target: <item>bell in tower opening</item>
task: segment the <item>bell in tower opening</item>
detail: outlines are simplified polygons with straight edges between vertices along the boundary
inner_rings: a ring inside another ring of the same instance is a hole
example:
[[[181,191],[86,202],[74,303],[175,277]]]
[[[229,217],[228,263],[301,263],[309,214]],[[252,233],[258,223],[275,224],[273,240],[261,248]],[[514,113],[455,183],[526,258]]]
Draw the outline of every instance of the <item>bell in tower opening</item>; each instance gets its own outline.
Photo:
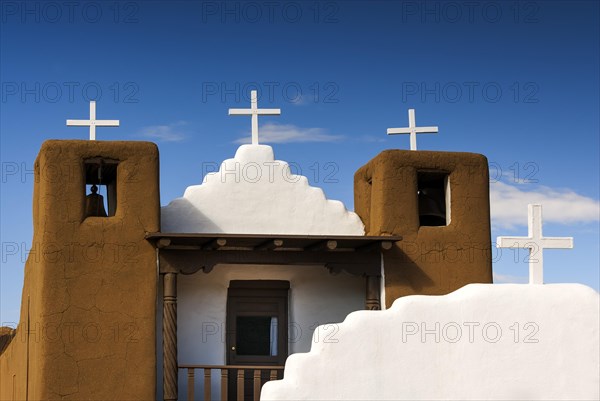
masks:
[[[94,184],[91,188],[91,194],[86,196],[85,217],[107,217],[106,211],[104,207],[104,197],[97,193],[98,187]]]
[[[91,217],[108,217],[115,216],[117,207],[117,182],[118,160],[97,157],[84,160],[85,176],[85,180],[86,188],[90,188],[86,192],[84,212],[84,218]],[[97,193],[102,192],[104,196]]]
[[[449,223],[447,216],[447,196],[446,189],[448,181],[448,173],[440,172],[419,171],[417,175],[418,187],[417,193],[418,199],[418,209],[420,226],[445,226]]]

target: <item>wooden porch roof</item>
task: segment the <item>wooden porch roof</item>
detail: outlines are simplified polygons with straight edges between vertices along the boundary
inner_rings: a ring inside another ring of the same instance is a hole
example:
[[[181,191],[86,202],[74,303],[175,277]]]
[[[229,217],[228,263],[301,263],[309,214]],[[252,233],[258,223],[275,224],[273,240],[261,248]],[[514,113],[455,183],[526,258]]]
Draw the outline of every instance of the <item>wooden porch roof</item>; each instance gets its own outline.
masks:
[[[192,274],[200,270],[208,273],[218,264],[245,264],[324,265],[332,271],[344,270],[353,274],[379,275],[381,266],[380,253],[390,250],[394,243],[401,240],[401,236],[346,236],[284,235],[197,233],[167,233],[158,232],[146,234],[146,239],[159,250],[160,273],[172,272],[186,274]]]
[[[204,251],[219,250],[284,251],[346,251],[363,252],[377,250],[389,250],[395,242],[402,240],[401,236],[350,236],[306,235],[274,235],[252,234],[192,233],[167,233],[157,232],[147,234],[146,239],[160,249],[173,250],[200,250]]]

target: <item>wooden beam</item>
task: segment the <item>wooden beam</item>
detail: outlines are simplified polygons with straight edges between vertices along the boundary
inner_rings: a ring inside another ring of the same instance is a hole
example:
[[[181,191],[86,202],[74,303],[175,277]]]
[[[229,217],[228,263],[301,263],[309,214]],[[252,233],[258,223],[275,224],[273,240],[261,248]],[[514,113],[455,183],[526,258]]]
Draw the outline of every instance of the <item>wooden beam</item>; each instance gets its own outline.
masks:
[[[381,251],[390,250],[392,247],[394,243],[393,241],[376,241],[369,244],[361,246],[355,249],[358,251],[364,252],[375,251]]]
[[[227,239],[223,238],[216,238],[203,247],[204,250],[214,250],[226,246],[227,242]]]
[[[162,324],[163,346],[163,399],[166,401],[177,401],[178,397],[178,371],[177,348],[177,274],[173,273],[168,273],[163,275],[163,313]]]
[[[365,310],[381,310],[381,291],[380,287],[381,283],[381,277],[377,276],[367,275],[366,278],[366,295]]]
[[[157,242],[156,246],[159,248],[167,248],[171,243],[171,239],[167,238],[160,238]]]
[[[180,250],[185,251],[190,250],[188,251],[201,250],[205,250],[205,247],[200,245],[170,245],[167,247],[165,247],[169,250]]]
[[[284,240],[280,239],[272,239],[274,240],[269,240],[265,241],[254,247],[254,250],[260,250],[258,251],[267,250],[271,250],[282,247],[284,243]]]
[[[188,396],[187,400],[191,400],[193,401],[195,397],[194,393],[195,387],[194,389],[195,379],[195,369],[193,368],[189,368],[188,371]]]
[[[313,244],[306,247],[305,248],[306,251],[310,251],[329,250],[335,250],[337,247],[337,241],[335,240],[325,240],[323,241],[319,241]]]
[[[264,252],[241,250],[234,250],[227,248],[217,251],[194,250],[184,251],[173,250],[170,248],[159,251],[159,264],[161,273],[172,272],[179,272],[183,274],[192,274],[202,269],[206,274],[211,271],[212,267],[220,263],[227,264],[289,265],[331,265],[353,274],[361,275],[365,273],[376,275],[380,274],[381,262],[379,253],[371,252],[341,252],[328,250],[318,251],[278,251]]]

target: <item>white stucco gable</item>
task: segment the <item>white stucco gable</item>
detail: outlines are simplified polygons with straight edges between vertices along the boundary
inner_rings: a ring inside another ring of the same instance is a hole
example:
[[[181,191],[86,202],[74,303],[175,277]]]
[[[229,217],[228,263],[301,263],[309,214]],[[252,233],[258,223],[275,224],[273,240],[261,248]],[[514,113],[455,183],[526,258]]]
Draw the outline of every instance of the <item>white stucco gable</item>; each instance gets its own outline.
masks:
[[[218,172],[207,174],[202,184],[188,187],[183,197],[175,199],[162,209],[161,226],[162,232],[206,233],[273,234],[331,235],[364,235],[364,225],[356,213],[348,211],[341,201],[327,200],[322,189],[310,186],[306,177],[292,174],[288,162],[275,160],[272,147],[265,145],[242,145],[238,149],[233,159],[227,159],[222,163]]]
[[[267,383],[262,387],[261,400],[486,400],[551,400],[598,399],[600,394],[599,299],[599,294],[591,288],[577,284],[523,285],[470,284],[446,296],[409,296],[397,299],[387,311],[361,311],[350,313],[343,323],[315,330],[311,352],[291,355],[286,361],[284,379]]]

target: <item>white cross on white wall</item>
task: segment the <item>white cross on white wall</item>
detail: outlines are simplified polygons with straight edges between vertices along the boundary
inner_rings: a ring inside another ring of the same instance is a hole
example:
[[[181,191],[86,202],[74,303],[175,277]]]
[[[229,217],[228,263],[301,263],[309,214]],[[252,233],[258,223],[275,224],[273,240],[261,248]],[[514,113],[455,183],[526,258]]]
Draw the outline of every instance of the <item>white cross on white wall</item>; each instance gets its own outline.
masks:
[[[96,127],[99,126],[114,127],[119,126],[119,120],[96,120],[96,101],[90,101],[90,115],[89,120],[67,120],[66,123],[67,126],[89,126],[89,130],[90,140],[96,140]]]
[[[542,236],[542,204],[528,204],[528,237],[497,237],[497,248],[520,248],[529,249],[529,284],[543,284],[543,248],[560,249],[569,249],[573,248],[573,237],[550,237],[546,238]]]
[[[252,127],[252,144],[257,146],[258,142],[258,115],[281,115],[281,109],[258,109],[257,100],[257,91],[253,90],[251,93],[251,109],[229,109],[229,115],[251,115],[252,117],[251,121]]]
[[[387,135],[402,134],[410,134],[410,149],[414,151],[417,150],[417,134],[424,133],[438,133],[438,126],[418,127],[416,126],[415,113],[415,109],[409,109],[408,113],[409,115],[409,128],[387,128]]]

